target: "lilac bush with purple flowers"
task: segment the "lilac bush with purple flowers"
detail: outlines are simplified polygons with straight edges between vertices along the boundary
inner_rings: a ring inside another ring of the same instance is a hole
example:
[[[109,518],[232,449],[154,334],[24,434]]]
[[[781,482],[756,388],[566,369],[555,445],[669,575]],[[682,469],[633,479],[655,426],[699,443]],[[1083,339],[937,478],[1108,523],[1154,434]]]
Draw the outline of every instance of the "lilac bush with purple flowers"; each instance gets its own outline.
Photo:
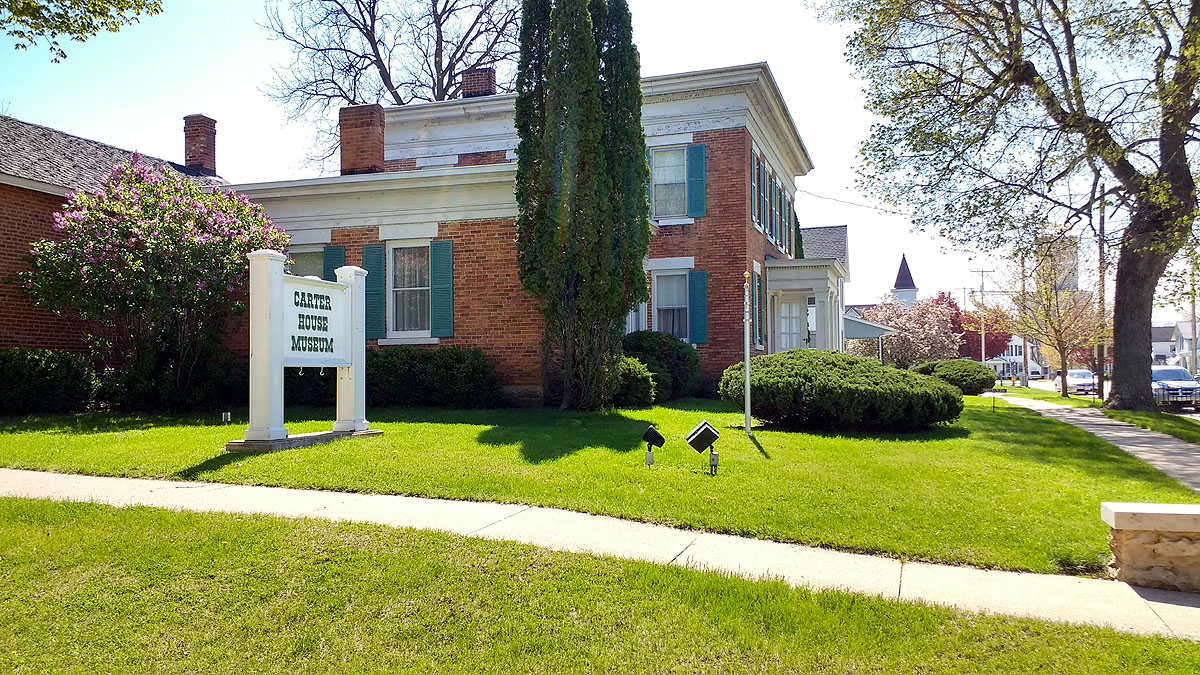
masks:
[[[231,191],[205,189],[171,171],[147,165],[135,154],[129,164],[115,167],[97,192],[74,192],[55,219],[56,240],[36,242],[31,249],[31,270],[20,275],[26,290],[40,306],[87,320],[99,360],[115,374],[114,404],[120,407],[175,408],[198,402],[191,390],[206,373],[206,361],[217,357],[227,316],[244,310],[243,300],[248,284],[248,252],[265,247],[286,253],[289,236],[267,217],[260,206]]]

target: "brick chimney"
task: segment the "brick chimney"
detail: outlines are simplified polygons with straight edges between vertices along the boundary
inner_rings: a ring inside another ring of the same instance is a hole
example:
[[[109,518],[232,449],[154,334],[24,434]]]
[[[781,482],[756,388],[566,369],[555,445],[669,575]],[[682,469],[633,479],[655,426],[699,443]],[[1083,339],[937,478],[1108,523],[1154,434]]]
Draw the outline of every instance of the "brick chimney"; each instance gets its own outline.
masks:
[[[462,75],[461,99],[495,95],[497,91],[496,84],[496,74],[494,68],[477,68],[464,71]]]
[[[201,114],[184,116],[185,167],[199,171],[206,175],[216,175],[216,121]]]
[[[344,107],[339,110],[339,122],[341,161],[341,175],[383,172],[385,167],[384,150],[384,111],[380,104],[368,104]]]

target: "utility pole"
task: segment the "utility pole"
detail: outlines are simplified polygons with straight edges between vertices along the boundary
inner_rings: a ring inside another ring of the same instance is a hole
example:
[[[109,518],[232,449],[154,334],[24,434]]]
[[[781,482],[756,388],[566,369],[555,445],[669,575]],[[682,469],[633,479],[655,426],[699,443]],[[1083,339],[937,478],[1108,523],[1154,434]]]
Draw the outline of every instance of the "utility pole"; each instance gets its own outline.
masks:
[[[1028,388],[1029,386],[1029,381],[1028,377],[1029,369],[1028,341],[1025,334],[1025,327],[1024,311],[1026,300],[1026,267],[1024,254],[1022,254],[1020,261],[1021,293],[1018,305],[1018,312],[1020,313],[1019,324],[1022,328],[1022,353],[1023,357],[1022,374],[1022,386]]]
[[[1190,272],[1191,327],[1191,361],[1189,364],[1189,369],[1193,374],[1196,372],[1197,352],[1197,338],[1196,334],[1197,330],[1196,303],[1196,276],[1195,267],[1193,266]]]
[[[984,274],[994,272],[994,270],[971,270],[971,272],[980,274],[979,300],[977,302],[977,308],[979,315],[980,327],[981,363],[986,363],[986,334],[985,319],[983,301],[985,291],[984,288]]]
[[[1105,226],[1105,203],[1103,195],[1105,194],[1105,186],[1101,183],[1100,188],[1101,200],[1098,227],[1098,262],[1099,278],[1098,282],[1099,336],[1096,349],[1098,370],[1097,397],[1100,401],[1105,401],[1105,355],[1106,311],[1105,288],[1106,283]]]

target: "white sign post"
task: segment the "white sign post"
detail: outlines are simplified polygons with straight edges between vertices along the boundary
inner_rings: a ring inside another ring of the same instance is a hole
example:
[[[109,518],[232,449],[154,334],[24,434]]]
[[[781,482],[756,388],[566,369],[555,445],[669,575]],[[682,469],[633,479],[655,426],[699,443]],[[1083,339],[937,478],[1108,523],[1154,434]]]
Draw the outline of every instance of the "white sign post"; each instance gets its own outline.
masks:
[[[365,269],[352,266],[338,267],[336,283],[310,277],[296,277],[284,274],[285,254],[270,250],[258,250],[250,253],[250,422],[243,441],[234,441],[226,445],[229,451],[276,450],[320,443],[349,435],[375,435],[383,432],[370,429],[365,413]],[[283,403],[283,376],[285,367],[337,368],[337,418],[331,431],[290,436],[284,424]]]

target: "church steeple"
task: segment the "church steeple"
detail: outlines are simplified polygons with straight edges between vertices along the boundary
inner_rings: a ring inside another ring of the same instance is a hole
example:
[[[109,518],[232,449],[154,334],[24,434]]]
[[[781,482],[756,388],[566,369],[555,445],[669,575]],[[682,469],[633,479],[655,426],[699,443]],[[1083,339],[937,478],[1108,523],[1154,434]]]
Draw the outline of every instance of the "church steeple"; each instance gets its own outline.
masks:
[[[902,258],[892,293],[905,307],[909,307],[916,301],[918,290],[913,280],[910,269],[904,254],[902,254]]]

